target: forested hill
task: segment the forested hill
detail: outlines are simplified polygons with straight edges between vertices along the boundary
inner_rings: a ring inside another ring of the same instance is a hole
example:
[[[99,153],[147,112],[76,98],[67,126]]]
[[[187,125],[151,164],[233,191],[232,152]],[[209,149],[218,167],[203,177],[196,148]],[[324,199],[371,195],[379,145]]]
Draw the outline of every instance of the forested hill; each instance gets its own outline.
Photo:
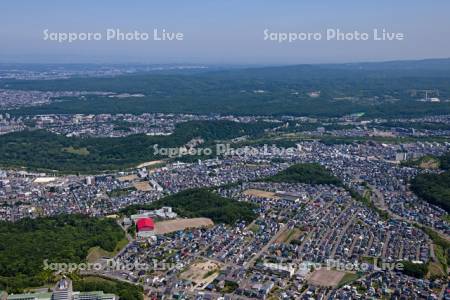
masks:
[[[143,162],[158,159],[169,158],[165,156],[161,156],[154,152],[154,144],[161,148],[174,148],[183,146],[192,139],[199,137],[204,139],[206,143],[212,143],[217,140],[229,139],[247,135],[256,136],[263,133],[265,129],[275,125],[267,123],[242,123],[227,121],[192,121],[183,123],[177,125],[173,134],[168,136],[148,136],[141,134],[117,138],[69,138],[61,135],[57,135],[43,130],[16,132],[0,136],[0,166],[15,167],[25,167],[30,169],[63,171],[69,173],[95,173],[103,171],[121,169],[135,166]]]
[[[437,174],[420,174],[413,179],[411,183],[411,187],[414,192],[421,198],[426,201],[432,204],[439,206],[445,210],[450,214],[450,153],[437,158],[440,167],[444,172]]]
[[[189,218],[203,217],[212,219],[216,223],[233,224],[238,221],[244,221],[251,223],[256,217],[254,210],[257,206],[248,202],[241,202],[231,199],[222,197],[213,191],[205,188],[193,189],[185,190],[176,194],[164,197],[150,204],[140,204],[128,206],[120,212],[127,215],[135,214],[140,210],[147,210],[156,209],[165,206],[171,207],[181,216]]]
[[[104,96],[89,96],[85,98],[66,98],[48,105],[11,111],[12,114],[79,113],[133,113],[156,112],[185,113],[217,113],[278,115],[282,114],[320,116],[341,116],[347,114],[362,112],[371,117],[417,116],[450,113],[450,102],[426,103],[416,101],[424,97],[423,90],[436,90],[442,100],[450,99],[450,59],[434,60],[374,63],[310,65],[234,69],[180,74],[155,73],[126,75],[106,78],[77,78],[54,80],[0,80],[0,88],[28,90],[61,91],[99,91],[121,93],[140,93],[145,96],[141,98],[111,98]],[[312,97],[310,92],[320,91],[320,95]]]
[[[285,66],[275,66],[254,68],[245,68],[229,70],[221,70],[198,74],[199,77],[203,76],[207,76],[211,78],[231,78],[236,77],[252,79],[282,81],[287,82],[314,78],[329,79],[336,79],[344,77],[362,76],[368,78],[387,77],[391,78],[406,77],[450,77],[450,58],[446,59],[410,60],[400,61],[372,62],[333,64],[308,64]]]
[[[11,292],[18,292],[24,288],[35,287],[54,282],[52,271],[44,269],[46,259],[48,264],[55,263],[79,263],[84,262],[90,248],[98,246],[107,251],[113,251],[120,240],[124,238],[124,233],[117,223],[111,219],[90,218],[86,216],[76,215],[60,215],[60,216],[32,219],[23,219],[15,223],[0,221],[0,290],[7,290]]]

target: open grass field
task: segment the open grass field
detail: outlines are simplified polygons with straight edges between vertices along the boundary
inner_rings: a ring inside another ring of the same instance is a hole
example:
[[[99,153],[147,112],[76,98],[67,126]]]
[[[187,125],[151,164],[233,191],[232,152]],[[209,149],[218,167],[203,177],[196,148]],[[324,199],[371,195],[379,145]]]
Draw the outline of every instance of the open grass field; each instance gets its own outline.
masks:
[[[243,192],[246,195],[258,197],[264,198],[279,199],[279,197],[275,196],[275,193],[256,189],[248,189]]]
[[[426,276],[428,278],[444,277],[446,276],[441,264],[440,264],[436,262],[430,262],[428,266],[428,272]]]
[[[307,279],[308,283],[319,286],[328,287],[336,287],[341,283],[343,278],[345,277],[346,273],[344,272],[333,270],[328,270],[323,268],[321,269],[316,270],[312,273],[311,273]]]
[[[213,226],[214,224],[212,220],[208,218],[190,218],[188,219],[180,219],[157,222],[155,225],[155,234],[165,234],[190,228],[194,228],[205,227]]]
[[[89,249],[86,259],[89,263],[94,263],[98,260],[103,257],[111,258],[115,256],[118,252],[128,244],[128,239],[124,238],[118,242],[114,250],[115,251],[107,251],[97,246]]]
[[[79,148],[75,148],[71,146],[72,147],[66,147],[61,150],[64,152],[65,152],[78,155],[85,156],[90,154],[90,153],[86,147]]]
[[[419,168],[424,169],[438,169],[440,166],[440,162],[436,159],[429,157],[430,158],[423,159],[419,164]]]
[[[345,285],[354,281],[358,279],[361,276],[357,276],[359,275],[355,273],[346,273],[339,283],[338,285],[341,286]]]

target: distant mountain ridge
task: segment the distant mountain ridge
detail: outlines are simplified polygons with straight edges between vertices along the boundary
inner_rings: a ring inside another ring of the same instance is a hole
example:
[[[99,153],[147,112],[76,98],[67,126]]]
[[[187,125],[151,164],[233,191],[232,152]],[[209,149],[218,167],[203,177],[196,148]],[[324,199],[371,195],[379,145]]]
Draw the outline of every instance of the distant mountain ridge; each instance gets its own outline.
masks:
[[[374,76],[384,74],[389,71],[391,76],[427,76],[450,77],[450,58],[442,59],[409,60],[401,61],[371,62],[331,64],[304,64],[280,66],[260,67],[245,68],[241,69],[215,71],[197,74],[200,76],[205,75],[225,76],[236,75],[244,76],[248,78],[252,77],[257,78],[275,79],[281,76],[284,79],[289,79],[297,76],[300,80],[302,75],[325,77],[333,77],[358,75],[369,76]]]

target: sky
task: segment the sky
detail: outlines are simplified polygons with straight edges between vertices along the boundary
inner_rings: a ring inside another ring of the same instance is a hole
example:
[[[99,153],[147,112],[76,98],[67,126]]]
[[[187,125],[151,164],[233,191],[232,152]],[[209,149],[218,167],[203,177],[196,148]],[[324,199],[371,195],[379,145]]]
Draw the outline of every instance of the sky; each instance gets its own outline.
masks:
[[[165,64],[176,63],[199,64],[265,64],[331,63],[436,58],[450,58],[450,1],[446,0],[379,0],[375,1],[345,0],[340,1],[332,0],[312,1],[290,0],[277,1],[251,0],[144,0],[140,1],[86,0],[69,1],[31,0],[1,0],[0,5],[0,62],[31,63],[140,63]],[[133,32],[148,33],[148,40],[107,40],[107,29],[117,29],[121,32]],[[102,34],[98,40],[57,41],[55,37],[70,33],[78,37],[90,32]],[[155,28],[160,33],[163,29],[172,33],[183,33],[183,40],[157,41],[153,37]],[[380,31],[384,29],[392,36],[404,35],[404,39],[384,40],[374,40],[373,29]],[[290,34],[292,38],[320,33],[320,39],[280,41],[277,37]],[[341,40],[327,38],[326,31],[335,32],[339,29],[343,33],[349,33]],[[355,31],[368,34],[367,40],[350,40],[356,38]]]

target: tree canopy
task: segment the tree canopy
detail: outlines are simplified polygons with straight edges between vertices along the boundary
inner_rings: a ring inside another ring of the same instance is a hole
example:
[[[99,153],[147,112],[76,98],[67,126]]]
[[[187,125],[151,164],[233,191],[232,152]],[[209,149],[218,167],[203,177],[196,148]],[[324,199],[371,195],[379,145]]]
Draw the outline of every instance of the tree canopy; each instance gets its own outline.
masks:
[[[48,264],[55,263],[79,263],[84,262],[90,248],[98,246],[107,251],[113,251],[120,240],[124,238],[124,234],[120,227],[114,220],[88,217],[79,215],[58,215],[60,216],[34,219],[23,219],[15,223],[7,222],[0,222],[0,289],[6,289],[12,291],[19,291],[24,288],[41,285],[52,280],[52,272],[44,269],[46,259]]]
[[[238,221],[245,221],[250,222],[256,218],[256,214],[254,213],[255,205],[245,202],[241,202],[231,199],[222,197],[214,192],[207,189],[190,189],[161,199],[147,205],[133,205],[126,208],[121,212],[129,215],[135,213],[139,210],[147,210],[160,208],[163,206],[170,206],[181,216],[190,218],[201,217],[209,218],[218,223],[232,224]]]

